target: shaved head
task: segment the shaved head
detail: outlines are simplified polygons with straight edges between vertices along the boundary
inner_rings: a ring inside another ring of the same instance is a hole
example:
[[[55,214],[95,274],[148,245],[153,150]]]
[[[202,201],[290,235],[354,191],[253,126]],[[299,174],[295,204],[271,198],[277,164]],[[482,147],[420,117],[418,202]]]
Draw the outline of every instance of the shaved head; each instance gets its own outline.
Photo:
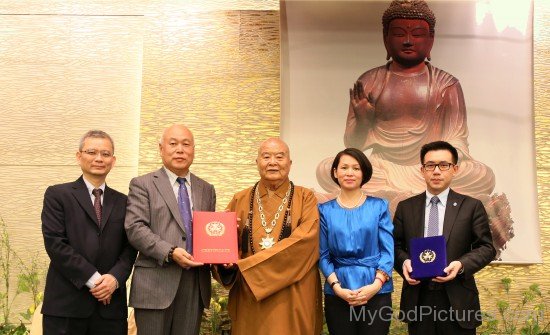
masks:
[[[278,145],[283,146],[285,150],[288,157],[290,158],[290,153],[288,145],[282,140],[279,138],[274,137],[265,140],[261,143],[258,149],[258,156],[260,156],[262,152],[262,150],[266,148],[267,147],[274,145]]]
[[[274,190],[276,189],[287,180],[292,162],[290,159],[289,147],[285,142],[278,138],[269,138],[261,143],[258,152],[258,156],[256,160],[259,173],[262,181],[269,189]]]

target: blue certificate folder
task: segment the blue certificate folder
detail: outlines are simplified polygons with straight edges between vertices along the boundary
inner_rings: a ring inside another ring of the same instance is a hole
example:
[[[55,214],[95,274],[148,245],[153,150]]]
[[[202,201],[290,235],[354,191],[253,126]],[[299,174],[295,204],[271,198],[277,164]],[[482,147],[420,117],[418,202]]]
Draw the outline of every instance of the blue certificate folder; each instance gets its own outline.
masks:
[[[446,245],[444,236],[440,235],[438,236],[420,238],[413,238],[410,242],[410,253],[412,269],[411,278],[418,279],[426,279],[441,276],[446,276],[444,269],[447,265],[446,249]]]

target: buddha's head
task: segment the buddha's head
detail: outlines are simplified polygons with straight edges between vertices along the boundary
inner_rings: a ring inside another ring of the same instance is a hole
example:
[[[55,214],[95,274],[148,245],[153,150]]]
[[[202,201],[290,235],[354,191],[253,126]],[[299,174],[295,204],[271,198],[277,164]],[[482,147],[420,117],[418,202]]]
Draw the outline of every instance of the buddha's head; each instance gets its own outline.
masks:
[[[387,51],[387,59],[391,58],[396,62],[404,66],[409,67],[417,65],[426,59],[430,60],[430,52],[434,42],[435,26],[436,21],[435,16],[428,6],[426,2],[421,0],[393,0],[389,7],[384,13],[382,18],[384,43]]]

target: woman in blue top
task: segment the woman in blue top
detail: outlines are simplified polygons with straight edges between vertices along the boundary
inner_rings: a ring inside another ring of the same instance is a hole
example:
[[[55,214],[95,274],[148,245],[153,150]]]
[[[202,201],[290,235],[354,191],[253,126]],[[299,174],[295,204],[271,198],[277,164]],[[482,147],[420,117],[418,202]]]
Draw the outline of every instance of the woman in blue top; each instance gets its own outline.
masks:
[[[325,316],[330,334],[388,334],[392,314],[391,303],[391,294],[393,287],[391,276],[394,258],[393,230],[387,200],[366,196],[360,188],[372,177],[372,166],[363,152],[354,148],[348,148],[337,154],[332,165],[332,179],[342,188],[339,196],[335,199],[319,205],[321,227],[320,238],[320,255],[319,266],[326,279],[324,288],[325,296]]]

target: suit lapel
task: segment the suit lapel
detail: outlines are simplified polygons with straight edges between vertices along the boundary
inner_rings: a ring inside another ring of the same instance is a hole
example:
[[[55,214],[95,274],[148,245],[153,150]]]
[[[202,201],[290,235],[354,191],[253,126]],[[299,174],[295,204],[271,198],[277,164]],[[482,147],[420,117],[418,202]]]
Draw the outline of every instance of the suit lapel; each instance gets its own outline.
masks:
[[[424,192],[415,197],[413,206],[414,210],[414,229],[415,237],[424,237],[425,214],[426,202],[426,193]]]
[[[73,195],[84,210],[93,222],[98,226],[99,226],[93,205],[91,201],[91,197],[85,184],[82,175],[78,180],[73,183],[72,187],[72,191]]]
[[[445,240],[448,241],[451,232],[460,208],[463,201],[464,197],[450,189],[447,201],[445,212],[443,227],[443,235],[445,236]]]
[[[162,167],[153,174],[153,182],[155,186],[166,203],[170,211],[178,224],[183,231],[185,231],[184,225],[181,216],[172,186],[166,173]]]
[[[106,224],[114,206],[115,199],[114,198],[114,191],[110,188],[106,186],[105,191],[103,197],[102,216],[101,219],[102,220],[100,229],[103,230]]]
[[[201,182],[194,174],[190,174],[190,178],[191,184],[193,206],[192,210],[200,211],[203,208],[202,203],[202,198],[199,198],[199,195],[203,194],[203,186],[204,186]]]

